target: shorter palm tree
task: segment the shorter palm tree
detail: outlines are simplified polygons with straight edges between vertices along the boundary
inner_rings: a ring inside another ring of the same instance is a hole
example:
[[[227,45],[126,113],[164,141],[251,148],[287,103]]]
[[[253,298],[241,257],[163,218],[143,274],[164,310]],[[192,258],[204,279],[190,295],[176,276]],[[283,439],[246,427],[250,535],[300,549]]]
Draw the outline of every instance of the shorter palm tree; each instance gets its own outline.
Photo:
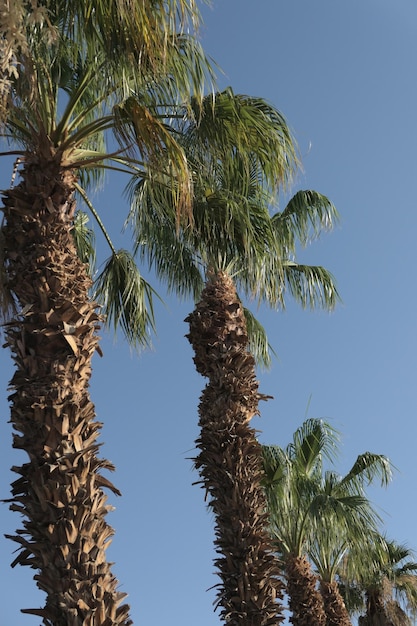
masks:
[[[298,626],[312,623],[330,626],[349,625],[350,621],[338,589],[335,577],[337,566],[350,542],[376,529],[379,519],[366,497],[365,488],[378,477],[386,485],[391,475],[390,463],[384,456],[368,453],[359,456],[346,476],[342,477],[332,471],[323,472],[323,458],[334,459],[336,451],[337,433],[327,424],[319,420],[308,420],[296,432],[292,443],[285,449],[274,446],[264,446],[264,460],[267,477],[266,488],[271,520],[271,531],[276,541],[277,550],[283,562],[293,624]],[[317,586],[320,579],[320,592]],[[317,567],[313,572],[312,564]]]
[[[339,569],[339,575],[347,606],[352,614],[359,614],[359,626],[411,626],[416,618],[417,608],[417,563],[413,552],[405,545],[388,539],[376,533],[369,535],[367,542],[360,544],[354,544],[344,558]]]
[[[389,465],[385,457],[368,453],[359,456],[351,469],[346,476],[342,477],[333,472],[325,472],[321,493],[314,506],[319,515],[312,541],[308,549],[308,555],[320,580],[320,591],[323,599],[326,616],[326,626],[349,626],[351,621],[338,585],[338,572],[344,556],[352,545],[357,548],[368,544],[369,536],[379,523],[380,519],[373,509],[365,494],[366,486],[379,477],[382,484],[387,484],[391,474]]]
[[[270,528],[282,566],[291,613],[291,622],[296,626],[308,626],[313,623],[321,626],[325,625],[325,615],[322,597],[317,588],[318,582],[307,556],[307,549],[312,528],[311,523],[310,507],[317,489],[317,483],[321,479],[323,456],[331,460],[335,454],[338,434],[330,425],[321,420],[309,419],[294,433],[293,440],[285,449],[278,446],[263,446],[264,469],[266,474],[265,483],[270,519]]]

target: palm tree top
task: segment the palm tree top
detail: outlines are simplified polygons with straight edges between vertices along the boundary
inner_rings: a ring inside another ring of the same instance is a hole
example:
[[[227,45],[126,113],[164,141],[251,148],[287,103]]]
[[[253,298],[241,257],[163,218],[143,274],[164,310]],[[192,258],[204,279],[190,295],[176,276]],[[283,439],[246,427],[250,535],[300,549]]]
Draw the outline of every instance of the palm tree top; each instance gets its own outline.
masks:
[[[352,545],[343,560],[339,569],[339,574],[346,603],[350,611],[354,614],[359,614],[371,610],[375,602],[389,613],[393,612],[399,614],[403,620],[399,623],[407,624],[411,623],[407,616],[410,612],[415,615],[417,608],[417,565],[414,552],[405,544],[389,539],[384,535],[377,532],[368,536],[368,541]]]
[[[33,166],[70,170],[78,177],[74,186],[109,246],[111,255],[98,276],[96,294],[110,325],[121,326],[130,341],[139,346],[148,344],[153,326],[152,289],[140,273],[131,252],[114,248],[110,234],[87,194],[87,190],[96,185],[108,169],[150,178],[155,170],[176,188],[175,210],[186,215],[191,206],[192,174],[171,126],[191,93],[197,104],[208,86],[212,90],[215,74],[194,34],[201,18],[195,0],[153,1],[149,0],[86,2],[42,0],[28,4],[20,0],[15,0],[3,14],[1,50],[3,54],[0,75],[1,136],[10,144],[6,154],[19,155],[20,173]],[[94,264],[94,239],[84,216],[74,222],[74,232],[81,258]],[[118,290],[108,287],[119,284]]]
[[[324,458],[333,463],[337,457],[339,434],[334,428],[323,420],[309,419],[294,433],[293,440],[285,449],[278,446],[263,446],[266,490],[271,518],[271,530],[276,538],[280,553],[300,556],[313,547],[313,559],[316,564],[329,558],[329,542],[338,544],[332,547],[332,573],[335,567],[334,556],[339,562],[345,552],[350,533],[362,534],[376,531],[380,518],[367,498],[366,487],[376,480],[380,480],[382,485],[386,485],[392,476],[392,466],[385,456],[367,452],[358,456],[350,470],[343,477],[333,470],[324,470]]]

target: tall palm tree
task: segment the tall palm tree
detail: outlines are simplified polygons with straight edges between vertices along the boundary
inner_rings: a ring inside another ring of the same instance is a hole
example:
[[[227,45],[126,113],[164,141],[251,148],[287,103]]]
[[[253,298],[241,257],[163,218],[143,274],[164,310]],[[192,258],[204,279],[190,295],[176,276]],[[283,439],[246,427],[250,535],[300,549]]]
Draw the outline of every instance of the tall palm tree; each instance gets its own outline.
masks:
[[[65,626],[130,624],[128,610],[106,557],[106,548],[113,533],[105,518],[109,508],[103,488],[117,489],[101,473],[103,469],[114,469],[109,461],[98,458],[99,427],[89,393],[92,355],[99,349],[97,331],[102,318],[91,295],[92,282],[88,270],[88,239],[83,216],[76,217],[75,193],[79,192],[111,244],[111,257],[98,281],[96,294],[110,323],[120,324],[133,344],[147,344],[147,328],[153,324],[151,304],[152,290],[141,275],[130,252],[115,249],[85,190],[105,169],[117,169],[150,177],[153,171],[162,172],[176,190],[175,203],[179,216],[189,212],[191,176],[182,147],[177,143],[167,123],[181,102],[194,91],[198,102],[204,77],[212,75],[196,40],[185,34],[187,24],[199,22],[195,1],[105,0],[101,1],[49,0],[28,3],[16,0],[2,12],[2,60],[0,82],[2,136],[11,144],[8,153],[18,157],[19,183],[3,193],[1,296],[6,320],[6,340],[16,367],[11,383],[11,420],[14,430],[13,446],[27,452],[28,461],[12,469],[19,475],[12,486],[11,508],[24,515],[23,527],[12,538],[21,548],[13,563],[33,567],[37,584],[46,594],[45,608],[24,610],[42,617],[44,625]],[[109,131],[116,137],[106,146]]]
[[[359,456],[346,476],[341,477],[332,471],[324,472],[323,459],[334,460],[336,452],[337,434],[332,427],[321,420],[307,420],[295,433],[292,442],[284,449],[277,446],[264,446],[265,485],[271,522],[271,532],[275,539],[278,554],[285,564],[285,571],[290,608],[292,612],[291,620],[294,625],[321,624],[349,624],[349,619],[334,580],[335,565],[343,553],[343,546],[334,546],[332,539],[335,535],[345,538],[374,530],[378,519],[365,496],[365,486],[378,477],[384,485],[389,480],[391,471],[389,462],[384,456],[367,453]],[[311,565],[313,561],[321,579],[321,594],[318,588],[319,580]]]
[[[339,569],[339,573],[348,608],[355,614],[359,616],[358,623],[362,626],[410,626],[414,622],[417,609],[417,564],[413,553],[406,545],[387,539],[377,533],[370,536],[370,540],[361,546],[353,545],[343,560]]]
[[[267,532],[266,501],[261,484],[262,474],[261,449],[249,420],[258,412],[259,395],[255,372],[255,359],[248,349],[248,328],[253,331],[251,347],[261,359],[267,356],[265,337],[253,316],[244,308],[236,288],[243,294],[276,306],[284,304],[286,289],[305,305],[333,306],[338,296],[332,277],[325,269],[297,265],[294,255],[296,237],[304,243],[321,229],[330,228],[338,215],[329,200],[316,192],[298,192],[284,211],[271,216],[270,208],[275,187],[287,183],[297,163],[294,144],[285,121],[277,111],[262,100],[234,94],[230,89],[194,107],[194,116],[186,118],[181,129],[181,141],[194,172],[193,229],[177,217],[170,191],[161,180],[161,186],[166,190],[164,202],[155,197],[155,182],[141,181],[134,190],[136,229],[139,250],[172,289],[178,289],[178,276],[184,273],[193,278],[188,290],[200,301],[188,319],[190,330],[188,337],[194,349],[196,370],[210,379],[199,406],[201,434],[197,441],[199,454],[195,461],[215,515],[216,550],[219,555],[215,561],[221,581],[218,588],[218,603],[222,608],[221,614],[226,623],[252,626],[273,623],[280,619],[280,609],[275,600],[280,593],[279,570],[272,556],[272,544]],[[168,263],[167,250],[176,263]]]
[[[196,301],[200,298],[207,276],[217,272],[231,274],[241,296],[279,308],[285,307],[286,297],[291,296],[304,307],[333,309],[339,297],[332,275],[322,267],[301,265],[296,260],[296,248],[299,243],[306,246],[323,231],[331,230],[338,221],[338,213],[328,198],[318,192],[301,190],[292,197],[285,208],[272,214],[278,188],[280,192],[288,187],[298,166],[295,142],[282,115],[263,99],[236,94],[230,89],[202,99],[202,103],[192,98],[190,110],[185,110],[177,130],[178,141],[183,147],[193,174],[193,194],[191,216],[179,217],[175,207],[175,188],[170,187],[163,176],[133,180],[131,187],[132,209],[131,219],[141,260],[146,260],[167,287],[182,297],[192,295]],[[249,310],[245,308],[245,315],[251,331],[251,347],[257,359],[267,364],[268,358],[260,327]]]

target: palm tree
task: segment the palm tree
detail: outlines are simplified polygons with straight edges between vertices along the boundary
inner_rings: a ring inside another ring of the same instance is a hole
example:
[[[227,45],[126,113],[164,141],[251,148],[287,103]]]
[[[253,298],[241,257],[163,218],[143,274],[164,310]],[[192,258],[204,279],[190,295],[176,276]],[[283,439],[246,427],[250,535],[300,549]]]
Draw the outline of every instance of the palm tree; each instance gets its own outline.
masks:
[[[332,427],[321,420],[307,420],[295,433],[292,442],[284,449],[277,446],[264,446],[265,483],[271,522],[271,531],[276,543],[276,549],[284,564],[292,623],[296,626],[311,624],[350,624],[334,579],[335,567],[343,554],[344,545],[335,545],[335,537],[350,538],[374,529],[378,519],[365,496],[365,486],[379,477],[384,485],[390,479],[390,463],[384,456],[367,453],[359,456],[346,476],[342,477],[331,471],[323,472],[323,458],[333,461],[336,453],[337,434]],[[318,588],[319,579],[311,565],[313,561],[320,578],[321,594]]]
[[[309,560],[314,564],[315,572],[319,579],[319,587],[323,602],[324,610],[326,617],[326,626],[351,626],[351,620],[339,588],[338,569],[340,562],[346,553],[348,545],[365,539],[368,535],[366,525],[356,523],[348,527],[329,512],[325,512],[316,528],[316,534],[308,550]],[[356,511],[353,507],[353,518]]]
[[[406,545],[390,540],[376,533],[367,537],[368,541],[358,549],[359,545],[353,545],[344,558],[339,569],[339,574],[349,610],[355,614],[361,613],[358,622],[360,626],[411,626],[417,609],[417,563],[413,553]]]
[[[193,229],[177,217],[170,190],[161,179],[161,192],[156,195],[155,181],[141,180],[134,190],[136,236],[139,250],[169,287],[178,291],[179,276],[185,274],[191,278],[188,289],[180,294],[191,293],[200,301],[188,319],[190,329],[188,337],[194,349],[196,370],[210,379],[199,406],[201,434],[197,441],[200,455],[194,460],[215,515],[216,550],[220,556],[215,561],[221,581],[218,587],[218,606],[222,607],[221,617],[229,624],[262,625],[280,620],[280,610],[274,599],[280,594],[279,570],[272,556],[272,546],[267,530],[266,503],[261,484],[262,472],[261,449],[249,420],[258,412],[259,393],[255,373],[255,360],[248,350],[248,326],[252,332],[251,349],[263,359],[267,357],[266,340],[258,323],[242,303],[236,292],[236,287],[244,294],[276,306],[283,304],[286,289],[305,305],[333,306],[338,296],[332,276],[322,268],[299,266],[294,259],[296,237],[304,243],[321,229],[330,228],[338,215],[329,200],[316,192],[298,192],[284,211],[270,217],[270,204],[275,185],[286,183],[297,164],[294,144],[285,121],[275,109],[260,99],[235,94],[229,89],[194,107],[194,115],[185,119],[180,136],[194,173]]]
[[[291,621],[295,626],[324,625],[326,621],[322,597],[317,588],[318,582],[307,556],[306,551],[311,530],[310,505],[322,474],[323,456],[331,460],[335,454],[338,437],[337,432],[323,420],[309,419],[294,433],[293,440],[285,449],[275,446],[263,446],[263,458],[266,477],[265,486],[270,516],[271,531],[279,557],[282,561],[290,610],[292,614]]]
[[[363,556],[363,547],[369,545],[369,538],[374,532],[380,520],[366,497],[366,487],[377,478],[381,478],[381,484],[386,485],[391,475],[389,463],[385,457],[368,453],[359,456],[347,475],[343,477],[332,471],[325,473],[321,489],[322,493],[317,499],[312,511],[321,513],[314,527],[313,539],[308,548],[308,555],[320,580],[320,589],[323,599],[326,616],[326,626],[349,626],[351,621],[338,585],[340,566],[350,548],[362,553],[361,560]]]
[[[44,625],[65,626],[130,624],[128,610],[106,557],[106,548],[113,531],[104,519],[109,509],[103,488],[117,489],[101,473],[103,469],[114,469],[109,461],[98,458],[99,427],[89,393],[92,355],[99,350],[97,330],[102,318],[91,295],[92,282],[86,262],[92,250],[84,217],[76,215],[75,196],[77,192],[86,202],[111,247],[111,257],[97,283],[96,294],[110,323],[121,325],[132,344],[146,344],[148,328],[153,324],[151,301],[153,291],[141,275],[130,252],[116,250],[85,190],[106,169],[121,170],[151,178],[152,172],[162,172],[175,189],[176,211],[183,216],[189,211],[191,175],[183,152],[166,122],[173,116],[179,101],[184,101],[193,90],[198,101],[204,79],[211,72],[195,38],[185,34],[187,25],[199,22],[194,0],[150,1],[105,0],[101,2],[66,0],[27,3],[15,0],[2,15],[2,60],[0,82],[2,136],[12,144],[7,154],[18,157],[10,189],[3,193],[2,262],[2,303],[7,320],[6,339],[16,367],[11,383],[11,420],[14,430],[13,446],[27,452],[28,461],[12,469],[19,475],[12,486],[11,508],[24,515],[23,528],[12,538],[21,548],[13,563],[33,567],[37,584],[46,594],[45,608],[24,610],[42,617]],[[113,130],[117,141],[104,142]],[[17,168],[20,183],[13,187]]]

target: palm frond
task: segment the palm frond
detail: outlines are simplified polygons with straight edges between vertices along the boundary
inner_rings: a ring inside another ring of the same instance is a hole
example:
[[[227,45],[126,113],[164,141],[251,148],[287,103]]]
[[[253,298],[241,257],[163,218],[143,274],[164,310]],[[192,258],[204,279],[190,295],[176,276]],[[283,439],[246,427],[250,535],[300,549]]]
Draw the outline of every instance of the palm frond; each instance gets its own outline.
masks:
[[[264,471],[265,471],[267,483],[271,486],[275,483],[279,483],[283,478],[286,472],[286,469],[289,463],[288,457],[283,449],[276,445],[268,445],[264,444],[262,447]]]
[[[313,239],[319,237],[322,232],[332,230],[339,220],[339,215],[333,203],[324,195],[312,190],[300,190],[292,197],[283,211],[275,213],[271,218],[278,240],[285,243],[291,253],[295,253],[295,244],[296,238],[304,247]]]
[[[133,73],[143,85],[144,78],[150,83],[155,76],[160,76],[172,70],[171,61],[178,53],[177,33],[195,32],[200,22],[200,14],[195,0],[180,0],[173,2],[139,2],[134,6],[127,0],[102,0],[95,2],[88,0],[81,3],[73,0],[66,2],[56,2],[50,9],[50,20],[59,23],[62,38],[73,42],[91,58],[102,52],[105,56],[108,77],[119,82],[121,77],[130,77]],[[182,97],[190,92],[190,78],[184,83],[178,83]],[[176,78],[181,79],[180,73]]]
[[[293,436],[293,441],[288,445],[287,450],[290,457],[296,465],[297,470],[307,475],[311,473],[318,462],[321,467],[321,462],[323,457],[333,462],[337,456],[337,449],[340,439],[340,434],[331,424],[321,419],[313,418],[309,418],[296,430]]]
[[[128,189],[131,199],[131,211],[125,226],[132,226],[135,244],[135,251],[141,260],[147,260],[149,267],[155,271],[159,279],[166,284],[169,292],[173,292],[182,297],[190,296],[196,300],[199,298],[204,285],[203,269],[195,250],[186,237],[182,236],[176,227],[176,217],[175,200],[172,196],[172,190],[166,179],[156,181],[144,177],[138,181],[133,179]]]
[[[388,485],[392,478],[393,471],[393,467],[390,461],[386,456],[368,452],[365,452],[357,457],[355,463],[343,479],[340,484],[344,488],[351,484],[354,489],[361,489],[379,479],[382,486]]]
[[[187,217],[191,214],[192,192],[192,176],[185,153],[168,126],[154,115],[152,111],[139,99],[131,96],[122,103],[114,107],[115,133],[121,145],[125,147],[127,154],[134,155],[136,150],[147,163],[148,176],[152,179],[153,173],[165,177],[167,183],[171,186],[172,196],[175,202],[177,221],[178,223],[181,215]]]
[[[95,239],[94,231],[88,226],[89,220],[88,216],[85,212],[78,210],[74,219],[72,233],[80,260],[84,263],[88,265],[90,276],[93,276],[94,272],[96,256]]]
[[[329,442],[327,431],[321,427],[320,420],[316,423],[317,427],[305,437],[303,439],[300,446],[297,449],[296,463],[299,468],[302,471],[308,476],[314,470],[319,458],[321,458],[325,453],[329,454],[328,446]],[[333,454],[334,453],[333,442],[331,444]]]
[[[103,313],[106,319],[106,324],[113,327],[115,331],[119,326],[130,344],[137,347],[149,347],[151,343],[151,333],[155,331],[155,324],[153,304],[153,299],[157,294],[148,282],[141,275],[132,255],[127,250],[119,250],[109,258],[102,271],[95,281],[95,290],[94,297],[103,308]]]
[[[284,118],[276,109],[260,98],[234,94],[230,87],[224,91],[205,98],[201,104],[194,100],[192,104],[195,124],[188,122],[188,127],[183,129],[185,141],[195,160],[206,164],[206,171],[211,169],[217,161],[229,162],[231,156],[238,154],[245,166],[246,172],[249,172],[255,160],[257,168],[266,184],[271,190],[276,191],[278,187],[287,187],[298,165],[295,141]]]
[[[330,272],[321,266],[311,266],[299,264],[294,261],[287,261],[283,263],[285,275],[286,285],[292,297],[305,308],[314,308],[319,307],[332,310],[340,299],[334,278]]]
[[[267,369],[271,368],[271,353],[276,356],[276,355],[268,341],[267,335],[265,329],[252,313],[252,312],[244,306],[244,311],[249,341],[249,349],[256,361],[262,368]]]

